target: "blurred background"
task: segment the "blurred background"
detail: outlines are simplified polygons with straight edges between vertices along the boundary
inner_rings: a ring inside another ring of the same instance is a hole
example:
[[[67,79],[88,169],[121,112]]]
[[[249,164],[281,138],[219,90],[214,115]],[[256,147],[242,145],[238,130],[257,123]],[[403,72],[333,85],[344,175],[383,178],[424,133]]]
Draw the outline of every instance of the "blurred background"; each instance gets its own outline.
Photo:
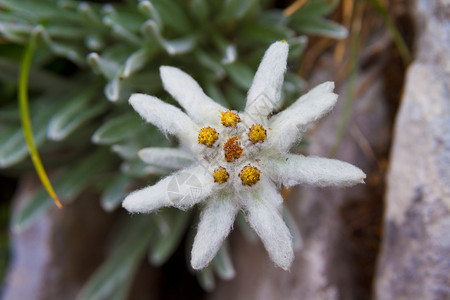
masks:
[[[450,299],[450,60],[450,4],[445,0],[291,0],[164,0],[146,1],[0,0],[0,274],[2,299],[428,299]],[[164,208],[158,214],[129,216],[120,206],[127,192],[155,182],[172,171],[146,164],[136,155],[139,149],[151,146],[169,147],[178,145],[175,137],[165,137],[153,126],[145,123],[126,102],[131,93],[140,92],[156,96],[176,106],[175,101],[163,90],[158,71],[161,65],[176,66],[191,74],[210,97],[232,109],[243,110],[245,97],[263,53],[272,42],[283,39],[290,44],[288,67],[282,92],[283,106],[287,107],[315,85],[328,80],[335,81],[339,98],[337,107],[314,127],[291,152],[338,158],[360,167],[367,175],[366,184],[350,188],[316,188],[303,186],[282,190],[285,201],[285,218],[295,239],[296,257],[289,273],[276,268],[242,214],[238,217],[233,232],[208,268],[198,273],[190,268],[190,251],[199,213],[195,208],[187,212]],[[40,182],[29,155],[21,124],[25,117],[18,104],[18,90],[27,92],[34,140],[47,174],[64,208],[59,210]],[[29,86],[18,83],[21,64],[23,73],[29,70]],[[33,58],[31,64],[26,63],[26,56]]]

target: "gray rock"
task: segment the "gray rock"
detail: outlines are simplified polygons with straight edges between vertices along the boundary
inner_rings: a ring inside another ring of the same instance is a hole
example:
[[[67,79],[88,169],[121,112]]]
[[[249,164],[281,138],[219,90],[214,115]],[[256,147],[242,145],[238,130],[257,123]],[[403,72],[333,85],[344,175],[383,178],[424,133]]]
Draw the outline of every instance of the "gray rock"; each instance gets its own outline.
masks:
[[[409,68],[401,106],[395,125],[395,136],[392,148],[386,198],[387,206],[384,228],[385,234],[382,251],[378,266],[376,285],[376,298],[381,300],[388,299],[450,299],[450,70],[450,2],[446,0],[416,0],[413,7],[418,35],[416,47],[417,54],[414,62]]]

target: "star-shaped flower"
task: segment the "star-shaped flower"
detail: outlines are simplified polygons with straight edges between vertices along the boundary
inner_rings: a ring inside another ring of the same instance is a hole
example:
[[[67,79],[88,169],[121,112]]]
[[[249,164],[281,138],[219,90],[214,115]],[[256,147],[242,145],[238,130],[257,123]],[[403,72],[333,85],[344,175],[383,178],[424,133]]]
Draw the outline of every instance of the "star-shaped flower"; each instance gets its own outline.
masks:
[[[174,67],[163,66],[160,70],[164,88],[174,97],[187,113],[154,97],[141,94],[133,94],[129,101],[133,107],[146,121],[155,125],[164,133],[176,135],[180,142],[180,149],[162,148],[147,148],[140,151],[141,158],[148,163],[168,168],[182,170],[164,178],[156,184],[131,193],[124,199],[123,206],[132,213],[150,213],[160,208],[170,206],[185,209],[198,203],[202,203],[202,211],[191,255],[191,264],[194,269],[203,269],[214,257],[232,228],[237,213],[243,209],[251,226],[262,240],[272,260],[283,269],[289,269],[293,259],[292,237],[281,215],[283,199],[279,192],[281,185],[288,187],[299,184],[310,184],[318,186],[348,186],[364,182],[365,174],[355,166],[338,160],[316,157],[308,157],[289,153],[290,147],[298,141],[311,124],[331,110],[337,101],[337,95],[333,93],[334,83],[326,82],[314,88],[285,110],[269,117],[279,105],[288,52],[288,44],[284,41],[273,43],[266,52],[258,69],[248,94],[245,112],[231,111],[210,99],[191,76]]]

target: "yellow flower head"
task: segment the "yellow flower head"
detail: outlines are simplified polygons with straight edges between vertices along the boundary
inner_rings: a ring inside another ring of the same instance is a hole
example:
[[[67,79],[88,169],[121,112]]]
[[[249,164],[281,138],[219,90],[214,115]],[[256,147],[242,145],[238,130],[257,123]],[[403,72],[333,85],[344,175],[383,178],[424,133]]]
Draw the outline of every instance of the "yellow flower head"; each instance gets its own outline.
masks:
[[[228,180],[229,176],[229,175],[225,168],[221,167],[220,167],[213,172],[214,182],[219,183],[224,183]]]
[[[203,144],[209,147],[211,147],[214,142],[218,139],[218,135],[215,129],[210,127],[204,127],[198,131],[198,143]]]
[[[225,158],[227,162],[232,162],[243,155],[243,148],[241,148],[239,144],[238,138],[239,137],[235,136],[228,139],[227,138],[227,142],[223,145],[223,148],[225,152]]]
[[[250,129],[248,135],[251,141],[255,144],[259,142],[263,142],[266,138],[267,136],[267,132],[262,125],[253,125]]]
[[[221,115],[221,123],[226,127],[235,127],[236,125],[240,120],[240,119],[237,113],[233,112],[232,113],[229,109],[227,112],[221,112],[219,111]]]
[[[246,165],[241,171],[239,175],[241,179],[243,184],[246,185],[251,186],[257,183],[260,179],[260,175],[261,171],[257,169],[257,168],[250,165]]]

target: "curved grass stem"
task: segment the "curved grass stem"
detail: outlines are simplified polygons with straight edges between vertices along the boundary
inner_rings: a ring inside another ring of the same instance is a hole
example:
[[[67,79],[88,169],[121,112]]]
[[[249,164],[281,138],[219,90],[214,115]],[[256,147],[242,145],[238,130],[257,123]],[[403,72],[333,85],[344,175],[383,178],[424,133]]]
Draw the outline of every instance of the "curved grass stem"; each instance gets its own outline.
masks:
[[[25,139],[33,164],[42,184],[59,208],[63,207],[57,196],[46,173],[40,158],[36,147],[34,141],[28,103],[28,81],[30,68],[36,43],[36,36],[39,34],[40,28],[35,28],[32,33],[31,37],[24,51],[19,74],[18,89],[18,98],[22,127]]]

